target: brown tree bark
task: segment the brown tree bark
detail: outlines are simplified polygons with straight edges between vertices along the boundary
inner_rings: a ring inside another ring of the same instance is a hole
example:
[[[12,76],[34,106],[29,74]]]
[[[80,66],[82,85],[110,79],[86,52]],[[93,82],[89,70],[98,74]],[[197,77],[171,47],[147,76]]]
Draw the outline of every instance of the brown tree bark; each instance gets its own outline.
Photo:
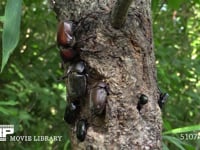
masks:
[[[107,99],[106,110],[105,116],[101,117],[96,117],[92,116],[89,107],[88,95],[83,98],[84,103],[81,109],[79,119],[86,118],[90,124],[84,142],[79,142],[76,137],[74,126],[70,126],[70,133],[72,149],[99,149],[116,150],[121,149],[140,150],[144,149],[147,150],[151,149],[152,150],[161,149],[161,133],[162,127],[161,112],[158,106],[157,102],[159,98],[159,93],[156,82],[157,78],[156,76],[155,59],[153,48],[152,26],[151,13],[151,1],[137,0],[133,1],[129,9],[125,24],[122,28],[118,29],[113,28],[111,24],[111,12],[114,7],[115,1],[111,0],[51,0],[55,12],[56,12],[58,20],[71,20],[78,23],[78,27],[75,32],[76,41],[82,41],[81,47],[82,45],[81,59],[87,63],[88,68],[88,93],[89,93],[92,84],[99,81],[103,81],[109,84],[110,94]],[[140,111],[137,108],[138,101],[141,94],[145,94],[148,98],[148,103],[144,105]],[[66,72],[68,64],[65,65],[65,72]]]

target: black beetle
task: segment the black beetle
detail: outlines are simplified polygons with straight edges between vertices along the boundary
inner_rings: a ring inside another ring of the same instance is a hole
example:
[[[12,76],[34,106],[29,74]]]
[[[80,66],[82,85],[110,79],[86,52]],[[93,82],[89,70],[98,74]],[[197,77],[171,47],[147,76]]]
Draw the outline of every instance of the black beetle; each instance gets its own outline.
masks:
[[[74,103],[69,103],[66,107],[64,115],[64,120],[69,124],[71,124],[75,123],[77,117],[80,109],[79,107],[80,106]]]
[[[158,101],[158,106],[159,104],[160,109],[162,109],[169,96],[169,94],[167,93],[163,93],[159,87],[158,88],[158,89],[160,93]]]
[[[107,98],[108,94],[109,96],[108,90],[108,86],[107,84],[103,82],[100,82],[96,84],[90,91],[90,98],[89,96],[90,102],[90,109],[92,112],[92,114],[99,115],[100,115],[104,112]]]
[[[86,136],[87,132],[88,124],[87,120],[83,119],[81,119],[77,122],[76,127],[76,136],[79,141],[83,142]]]
[[[145,105],[148,101],[148,97],[146,95],[142,94],[141,94],[139,98],[138,104],[137,105],[137,109],[140,111],[141,110],[143,105]]]
[[[72,29],[73,23],[70,21],[63,21],[59,23],[57,34],[57,42],[58,46],[68,47],[72,47],[74,45],[75,41],[75,39],[73,35],[73,31]]]
[[[84,62],[82,61],[78,61],[80,62],[77,62],[73,64],[69,68],[67,74],[67,86],[68,84],[67,89],[68,95],[72,101],[80,98],[86,94],[87,82],[86,66]]]
[[[162,109],[162,108],[169,96],[169,94],[167,93],[162,93],[161,91],[160,96],[158,102],[159,107]]]

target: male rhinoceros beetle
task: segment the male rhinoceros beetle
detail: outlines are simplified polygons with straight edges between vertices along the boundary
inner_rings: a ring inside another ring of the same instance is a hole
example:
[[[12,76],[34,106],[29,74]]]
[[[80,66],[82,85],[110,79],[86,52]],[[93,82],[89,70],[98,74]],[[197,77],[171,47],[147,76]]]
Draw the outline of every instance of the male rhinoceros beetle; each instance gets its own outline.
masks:
[[[75,39],[73,35],[73,28],[72,30],[73,23],[69,21],[63,21],[59,23],[57,34],[57,43],[60,48],[60,46],[65,47],[73,47],[74,43],[75,43]]]
[[[73,28],[72,30],[73,23],[69,21],[62,21],[64,22],[60,22],[59,25],[57,33],[57,43],[60,50],[60,55],[64,63],[70,61],[74,60],[78,55],[79,57],[80,52],[80,48],[77,47],[75,43],[76,43],[75,38],[73,35]]]
[[[109,93],[108,92],[108,86],[107,84],[103,82],[100,82],[96,84],[90,91],[90,98],[89,96],[90,104],[90,109],[92,112],[92,114],[99,115],[100,115],[104,112],[106,103],[107,97]]]
[[[86,94],[87,83],[86,66],[84,62],[82,61],[78,61],[80,62],[77,62],[73,64],[69,67],[67,75],[67,86],[68,84],[67,89],[68,95],[72,101],[78,99],[82,97]]]
[[[138,104],[137,105],[137,109],[140,111],[141,110],[143,105],[145,105],[148,101],[148,97],[146,95],[142,94],[141,94],[139,98]]]
[[[83,142],[86,136],[87,132],[88,124],[87,120],[83,119],[82,119],[78,121],[76,125],[76,133],[77,139],[81,142]]]
[[[64,48],[66,47],[60,47],[60,56],[64,63],[67,62],[74,60],[76,57],[79,58],[78,55],[79,57],[80,50],[75,48],[70,47]]]
[[[72,124],[75,123],[77,117],[80,110],[80,109],[79,105],[77,105],[74,103],[69,103],[66,107],[64,115],[64,119],[68,124]]]

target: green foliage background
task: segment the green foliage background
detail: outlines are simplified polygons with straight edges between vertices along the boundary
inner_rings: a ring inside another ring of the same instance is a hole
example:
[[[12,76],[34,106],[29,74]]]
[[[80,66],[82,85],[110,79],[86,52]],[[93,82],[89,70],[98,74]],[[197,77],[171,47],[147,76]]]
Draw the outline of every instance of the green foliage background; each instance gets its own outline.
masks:
[[[190,0],[192,1],[183,0],[179,0],[179,3],[174,1],[169,1],[169,3],[165,3],[165,1],[158,1],[157,6],[153,8],[153,23],[154,39],[156,58],[158,81],[159,86],[163,91],[168,92],[170,96],[166,105],[163,111],[164,131],[167,131],[176,128],[185,127],[183,126],[199,125],[200,117],[199,111],[200,109],[200,79],[199,81],[200,73],[200,37],[199,39],[200,31],[200,1]],[[194,139],[190,138],[190,140],[186,139],[180,142],[180,134],[175,134],[177,135],[172,135],[165,139],[165,134],[163,140],[166,146],[170,149],[200,149],[200,139]],[[200,134],[200,125],[198,130],[194,131],[192,127],[190,132],[185,134],[194,134]],[[189,143],[194,146],[189,146],[185,143]]]
[[[60,60],[58,56],[58,52],[55,41],[55,36],[57,24],[56,16],[49,7],[47,1],[35,0],[23,0],[22,13],[21,30],[19,43],[14,52],[9,59],[8,63],[3,71],[0,75],[0,124],[15,124],[15,135],[33,135],[38,136],[42,135],[57,136],[63,136],[62,142],[53,143],[49,142],[0,142],[0,149],[36,149],[62,149],[68,140],[67,133],[67,124],[62,120],[66,103],[65,98],[65,84],[61,82],[57,82],[57,80],[63,73],[59,66]],[[0,2],[0,14],[4,15],[4,10],[6,1],[4,0]]]
[[[49,149],[67,149],[68,142],[67,129],[68,128],[64,121],[62,120],[66,103],[64,82],[57,82],[57,78],[61,77],[63,72],[59,65],[60,61],[55,41],[55,36],[57,24],[56,16],[50,8],[47,0],[24,0],[22,7],[22,15],[20,37],[19,43],[14,52],[11,56],[4,70],[0,75],[0,124],[15,124],[15,135],[51,135],[63,136],[62,142],[0,142],[0,149]],[[154,39],[158,79],[158,84],[163,92],[168,92],[170,96],[163,111],[163,118],[164,132],[177,128],[199,124],[200,116],[199,112],[200,106],[200,83],[199,79],[200,75],[200,4],[199,0],[177,0],[179,1],[169,0],[167,2],[163,0],[153,0],[152,8],[153,12],[153,23]],[[199,140],[180,140],[180,134],[175,134],[167,135],[163,134],[163,149],[200,149],[200,144]],[[4,14],[6,0],[0,1],[0,15]],[[0,28],[2,28],[3,24],[0,24]],[[0,45],[2,48],[2,42]],[[194,133],[198,133],[196,130]]]

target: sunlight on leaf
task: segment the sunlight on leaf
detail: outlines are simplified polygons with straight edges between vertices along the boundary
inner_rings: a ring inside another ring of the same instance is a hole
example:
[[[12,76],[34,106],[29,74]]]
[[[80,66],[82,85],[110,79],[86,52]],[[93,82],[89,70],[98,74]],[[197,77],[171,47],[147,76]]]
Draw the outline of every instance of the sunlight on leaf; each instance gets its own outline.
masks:
[[[21,10],[22,0],[8,0],[6,6],[5,11],[5,15],[3,28],[2,43],[3,48],[2,57],[1,72],[2,72],[9,58],[9,57],[17,45],[17,44],[19,40],[20,28],[21,14]]]
[[[174,134],[188,132],[199,131],[200,129],[200,125],[193,125],[195,126],[190,126],[173,129],[162,133],[165,135],[168,134]]]

